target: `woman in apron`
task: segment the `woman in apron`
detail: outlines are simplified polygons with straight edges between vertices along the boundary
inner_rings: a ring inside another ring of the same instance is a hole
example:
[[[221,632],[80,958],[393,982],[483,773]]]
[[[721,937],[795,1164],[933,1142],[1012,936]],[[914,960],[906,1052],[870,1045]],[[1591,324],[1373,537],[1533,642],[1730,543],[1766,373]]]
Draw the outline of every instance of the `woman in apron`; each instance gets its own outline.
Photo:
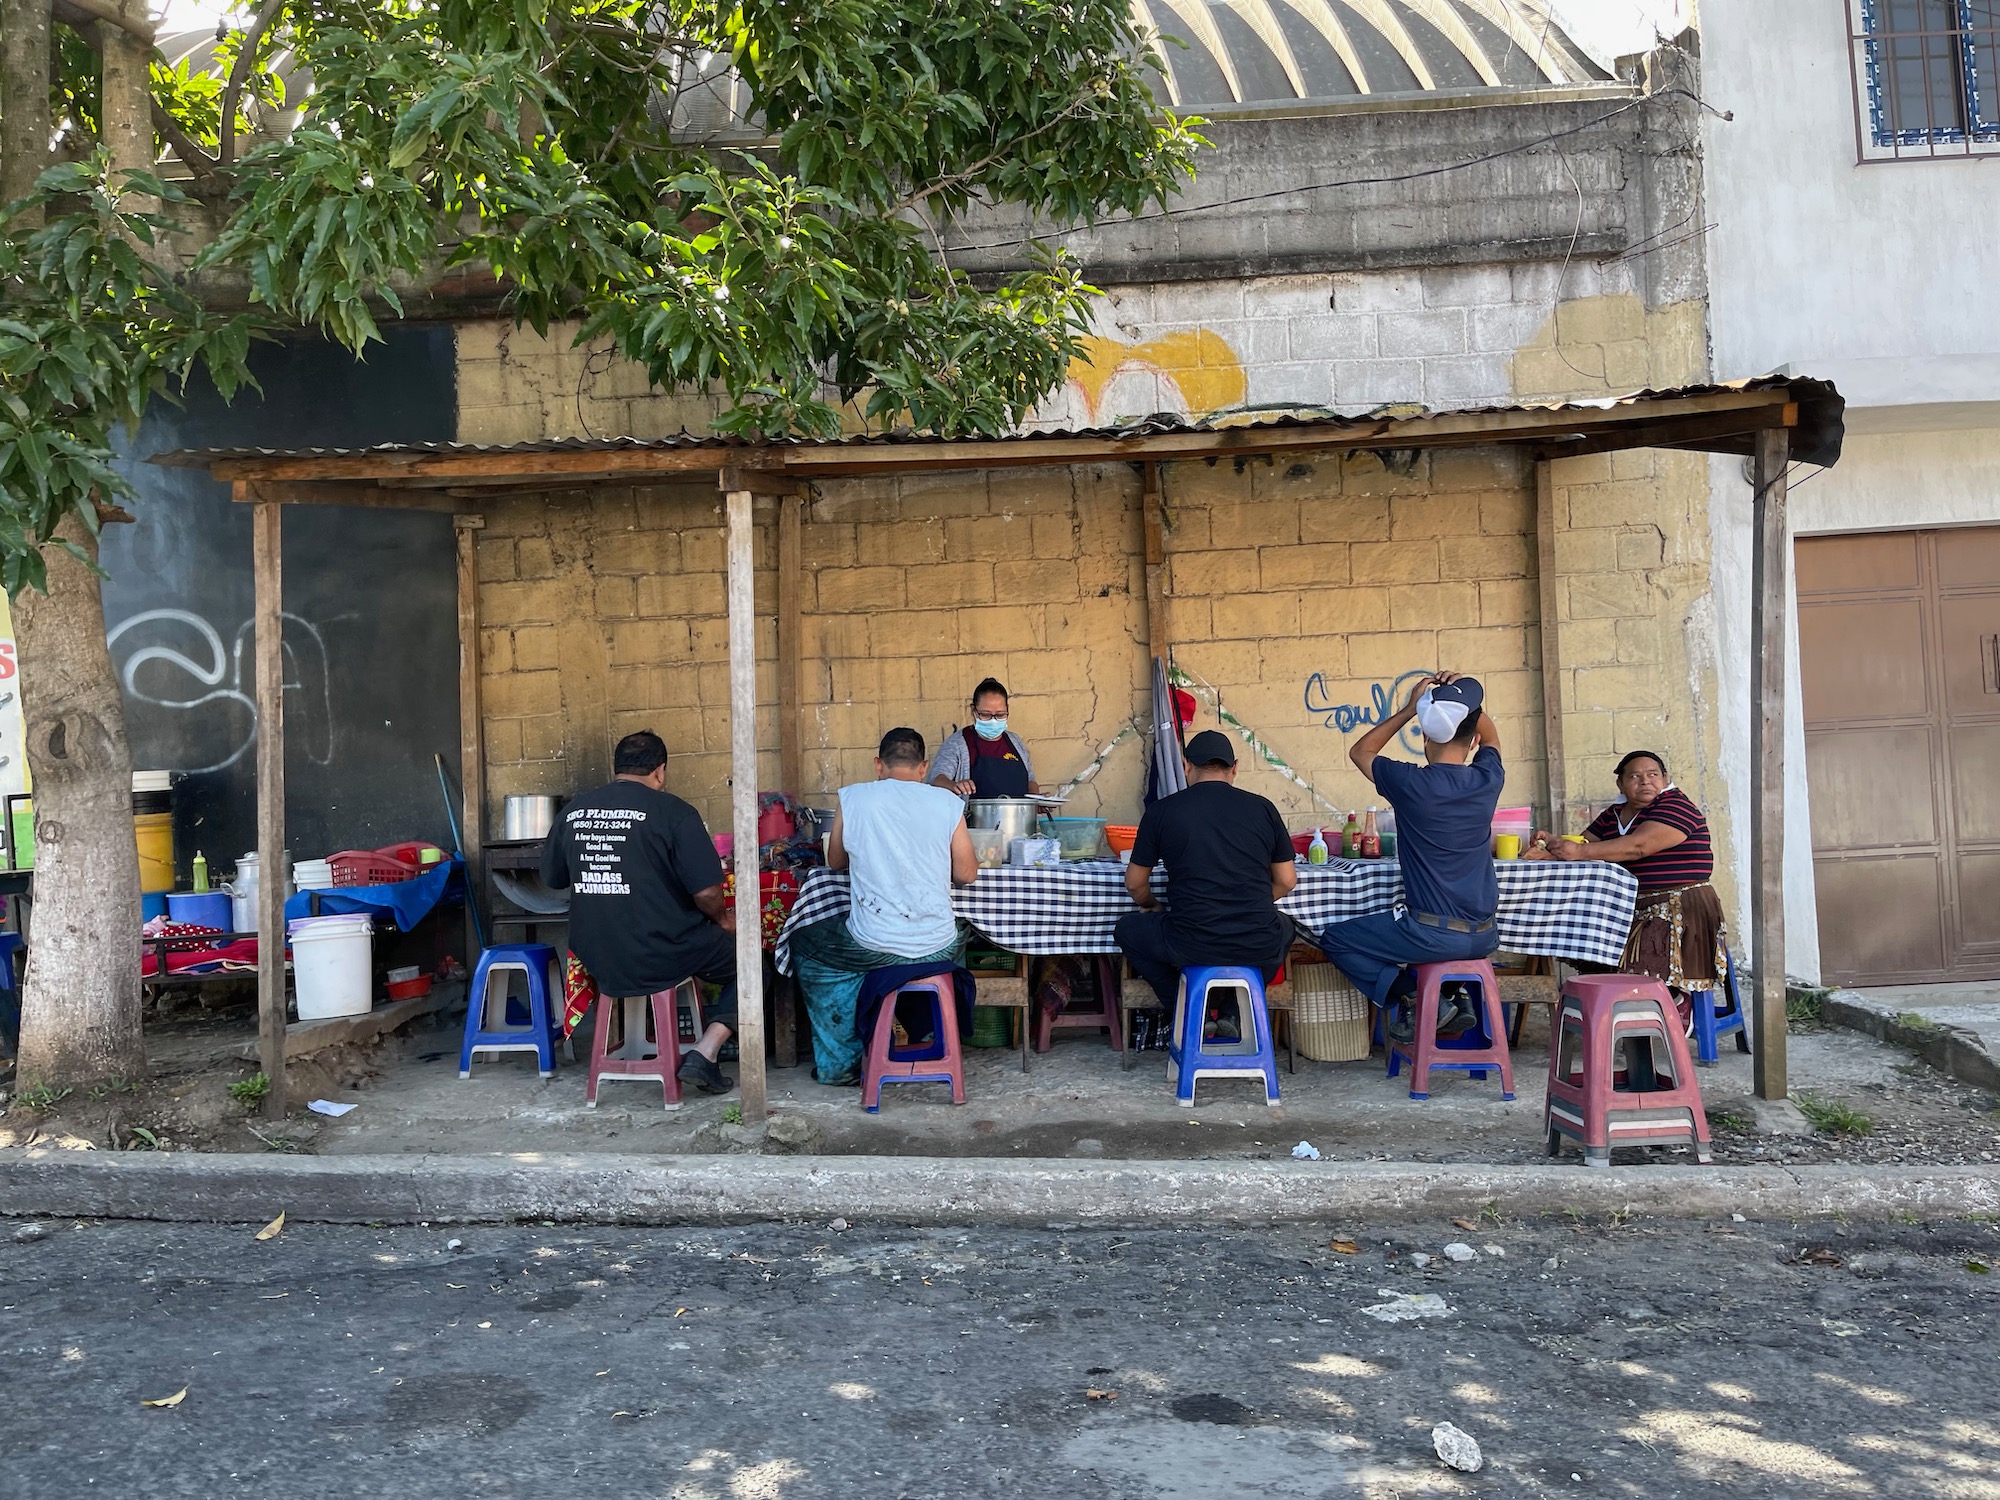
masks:
[[[1008,694],[1003,684],[989,677],[979,684],[971,697],[972,723],[943,742],[932,765],[932,783],[952,790],[965,797],[1004,798],[1025,796],[1039,792],[1025,744],[1008,728]]]

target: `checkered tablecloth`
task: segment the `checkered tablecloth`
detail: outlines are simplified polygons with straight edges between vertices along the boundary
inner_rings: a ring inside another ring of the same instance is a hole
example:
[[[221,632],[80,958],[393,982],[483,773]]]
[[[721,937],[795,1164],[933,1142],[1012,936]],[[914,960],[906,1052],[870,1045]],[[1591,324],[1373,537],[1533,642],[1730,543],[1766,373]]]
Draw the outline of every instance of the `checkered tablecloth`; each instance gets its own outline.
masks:
[[[972,886],[953,888],[954,912],[995,946],[1025,954],[1106,954],[1118,952],[1112,929],[1118,918],[1135,908],[1123,885],[1123,867],[1112,861],[1081,861],[1050,868],[983,868]],[[1637,889],[1634,877],[1620,866],[1602,861],[1497,861],[1499,946],[1506,951],[1616,965],[1624,948]],[[1334,861],[1327,865],[1300,867],[1297,887],[1279,906],[1309,932],[1403,903],[1400,866],[1392,861]],[[791,973],[790,936],[800,927],[848,913],[849,876],[821,869],[809,875],[776,946],[775,959],[781,972]],[[1165,905],[1170,895],[1164,871],[1155,869],[1152,884]]]

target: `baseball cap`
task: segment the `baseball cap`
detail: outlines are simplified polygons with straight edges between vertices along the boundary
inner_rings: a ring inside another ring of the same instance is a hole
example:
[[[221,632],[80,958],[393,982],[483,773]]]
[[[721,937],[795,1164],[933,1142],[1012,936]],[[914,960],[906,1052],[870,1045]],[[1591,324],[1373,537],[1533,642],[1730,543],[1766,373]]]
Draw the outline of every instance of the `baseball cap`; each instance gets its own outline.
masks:
[[[1483,687],[1476,679],[1461,677],[1450,683],[1433,685],[1420,696],[1417,705],[1417,720],[1425,736],[1434,742],[1445,743],[1455,739],[1466,721],[1477,716],[1483,705]]]
[[[1228,737],[1218,731],[1206,730],[1196,734],[1187,741],[1184,754],[1189,765],[1200,766],[1215,762],[1221,762],[1230,765],[1236,764],[1236,755],[1232,744]]]

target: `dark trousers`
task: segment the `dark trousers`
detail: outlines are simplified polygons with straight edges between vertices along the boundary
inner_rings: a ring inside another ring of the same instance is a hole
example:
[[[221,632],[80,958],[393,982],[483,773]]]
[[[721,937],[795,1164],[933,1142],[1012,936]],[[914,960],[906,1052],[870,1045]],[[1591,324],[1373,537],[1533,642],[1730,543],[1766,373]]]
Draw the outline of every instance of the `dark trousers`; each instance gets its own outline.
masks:
[[[1463,933],[1417,923],[1406,913],[1400,916],[1384,911],[1332,925],[1317,935],[1322,952],[1373,1002],[1380,1005],[1388,999],[1407,966],[1458,959],[1485,958],[1498,947],[1497,931],[1491,928],[1482,933]]]
[[[690,977],[721,986],[720,996],[713,1002],[705,1002],[702,1008],[703,1025],[721,1022],[734,1034],[738,1026],[735,936],[709,921],[698,929],[676,953],[670,977],[661,981],[660,988]],[[577,954],[586,969],[590,967],[587,955]]]
[[[1119,918],[1114,929],[1115,939],[1123,955],[1153,989],[1163,1005],[1171,1008],[1177,1000],[1181,969],[1202,965],[1238,965],[1258,968],[1267,986],[1275,979],[1291,943],[1289,930],[1273,938],[1270,950],[1254,960],[1189,952],[1174,939],[1165,912],[1140,910]]]

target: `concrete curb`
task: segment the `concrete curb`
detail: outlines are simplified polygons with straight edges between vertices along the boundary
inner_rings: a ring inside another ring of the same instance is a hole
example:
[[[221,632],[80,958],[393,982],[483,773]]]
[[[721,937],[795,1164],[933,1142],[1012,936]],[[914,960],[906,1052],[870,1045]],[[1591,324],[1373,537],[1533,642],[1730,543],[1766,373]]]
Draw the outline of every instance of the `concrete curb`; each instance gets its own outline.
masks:
[[[1945,1075],[1976,1087],[2000,1093],[2000,1064],[1974,1031],[1934,1021],[1914,1026],[1901,1019],[1901,1014],[1854,991],[1834,990],[1822,1000],[1822,1017],[1826,1022],[1859,1032],[1910,1051]]]
[[[290,1221],[357,1223],[556,1221],[673,1225],[711,1225],[795,1219],[926,1225],[1256,1226],[1282,1222],[1367,1223],[1470,1215],[1489,1202],[1509,1216],[1622,1211],[1663,1216],[1786,1219],[1835,1214],[1867,1219],[1907,1213],[1929,1218],[2000,1214],[2000,1167],[1915,1169],[1893,1175],[1863,1167],[1664,1167],[1591,1171],[1576,1163],[1512,1167],[1370,1163],[1097,1161],[839,1157],[391,1156],[314,1157],[84,1153],[30,1149],[0,1151],[0,1215],[255,1223],[284,1210]]]

